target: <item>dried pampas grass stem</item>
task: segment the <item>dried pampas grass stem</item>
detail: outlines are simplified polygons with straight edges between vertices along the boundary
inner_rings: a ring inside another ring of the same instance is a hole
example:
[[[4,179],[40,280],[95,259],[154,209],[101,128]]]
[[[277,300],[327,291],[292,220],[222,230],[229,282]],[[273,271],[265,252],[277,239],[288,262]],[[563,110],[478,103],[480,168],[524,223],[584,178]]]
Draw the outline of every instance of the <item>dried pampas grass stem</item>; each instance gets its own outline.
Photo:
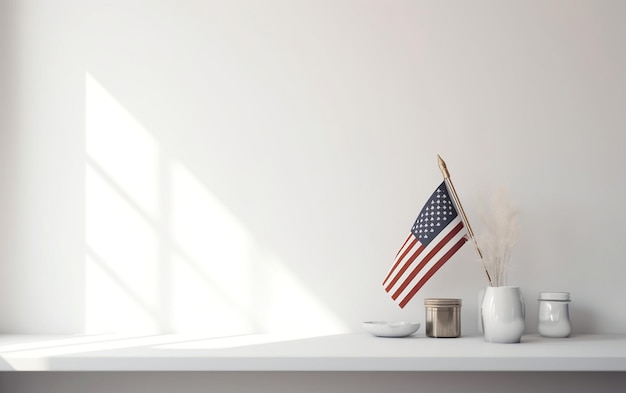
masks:
[[[477,240],[480,245],[482,256],[482,262],[490,277],[492,286],[503,286],[507,285],[507,277],[510,266],[512,250],[517,241],[519,231],[518,220],[518,209],[510,200],[506,191],[502,188],[493,196],[487,209],[482,212],[481,217],[482,228],[477,236]]]

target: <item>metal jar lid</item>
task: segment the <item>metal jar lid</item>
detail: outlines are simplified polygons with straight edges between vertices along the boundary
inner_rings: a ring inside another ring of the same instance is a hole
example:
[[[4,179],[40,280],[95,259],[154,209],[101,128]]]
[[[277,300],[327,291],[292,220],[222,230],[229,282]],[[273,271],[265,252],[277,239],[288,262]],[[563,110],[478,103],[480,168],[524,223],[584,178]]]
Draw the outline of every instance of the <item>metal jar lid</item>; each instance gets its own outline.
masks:
[[[539,300],[550,301],[560,301],[569,302],[570,300],[570,296],[569,292],[540,292],[538,301]]]
[[[424,299],[424,306],[437,307],[442,307],[461,306],[462,302],[462,300],[461,299],[449,298],[428,298]]]

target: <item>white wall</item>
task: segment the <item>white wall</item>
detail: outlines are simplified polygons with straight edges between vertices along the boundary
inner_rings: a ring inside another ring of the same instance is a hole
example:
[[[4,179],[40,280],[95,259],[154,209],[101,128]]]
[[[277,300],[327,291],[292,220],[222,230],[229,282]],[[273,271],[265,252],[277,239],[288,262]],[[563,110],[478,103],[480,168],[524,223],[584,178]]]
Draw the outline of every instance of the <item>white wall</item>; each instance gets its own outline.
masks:
[[[2,2],[2,70],[1,115],[0,330],[4,332],[47,333],[109,330],[150,332],[198,330],[215,335],[286,329],[307,334],[360,330],[360,321],[376,319],[423,319],[423,297],[463,297],[463,334],[476,334],[476,293],[487,284],[468,244],[423,289],[408,307],[401,311],[381,288],[381,281],[420,207],[441,179],[435,154],[444,156],[471,221],[480,202],[503,184],[520,206],[522,230],[509,283],[522,286],[528,305],[527,331],[535,331],[536,293],[543,290],[572,291],[572,318],[577,332],[626,332],[626,315],[622,307],[625,245],[621,238],[626,217],[624,168],[626,80],[626,28],[621,21],[626,5],[618,1],[527,1],[523,2],[379,1],[71,1],[14,0]]]
[[[2,249],[0,274],[2,278],[0,308],[2,331],[42,332],[46,330],[67,332],[81,330],[83,305],[84,205],[84,113],[83,82],[75,76],[83,70],[81,63],[75,61],[80,50],[75,44],[77,32],[69,3],[35,2],[3,2],[2,19],[7,21],[10,39],[1,55],[7,69],[3,76],[9,88],[3,91],[2,101],[8,103],[6,125],[2,130],[3,138],[2,151],[3,161],[7,161],[6,179],[1,186],[7,196],[2,205],[1,237]]]

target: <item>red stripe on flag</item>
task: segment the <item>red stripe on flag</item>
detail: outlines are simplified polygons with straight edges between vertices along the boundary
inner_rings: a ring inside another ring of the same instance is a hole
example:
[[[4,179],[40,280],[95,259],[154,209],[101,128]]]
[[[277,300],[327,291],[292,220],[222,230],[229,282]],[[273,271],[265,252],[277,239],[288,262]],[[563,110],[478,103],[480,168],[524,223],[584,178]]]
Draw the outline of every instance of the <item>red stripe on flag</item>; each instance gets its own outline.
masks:
[[[412,233],[409,233],[406,240],[405,241],[402,246],[398,251],[396,255],[396,261],[383,282],[383,286],[391,276],[404,257],[408,251],[412,246],[406,249],[402,257],[398,258],[398,256],[400,253],[404,248],[411,238],[414,238]]]
[[[413,262],[422,252],[426,247],[418,241],[416,237],[414,240],[409,249],[403,255],[398,261],[399,264],[402,259],[407,256],[405,255],[416,245],[414,244],[419,244],[419,247],[411,254],[409,258],[404,261],[402,267],[394,277],[392,281],[389,283],[385,289],[388,293],[391,289],[408,269]]]
[[[444,265],[450,257],[456,253],[464,244],[467,240],[467,238],[463,237],[438,261],[416,285],[399,304],[400,308],[404,308],[404,307],[431,277]]]
[[[400,253],[401,251],[413,236],[412,232],[410,232],[407,237],[401,248],[398,251],[396,255],[396,258]]]
[[[398,297],[406,288],[417,275],[432,258],[463,228],[463,223],[459,222],[456,227],[443,238],[422,260],[419,264],[410,274],[405,280],[400,287],[396,290],[392,296],[392,299],[396,300]]]

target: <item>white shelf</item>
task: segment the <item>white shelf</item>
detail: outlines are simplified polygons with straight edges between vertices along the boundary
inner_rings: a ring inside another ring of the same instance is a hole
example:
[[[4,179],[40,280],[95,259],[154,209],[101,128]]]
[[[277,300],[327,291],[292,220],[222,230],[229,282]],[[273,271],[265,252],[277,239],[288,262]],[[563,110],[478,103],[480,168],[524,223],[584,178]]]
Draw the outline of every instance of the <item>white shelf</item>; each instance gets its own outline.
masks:
[[[174,335],[139,337],[97,336],[34,336],[12,335],[0,336],[0,371],[7,371],[622,371],[626,371],[626,335],[578,335],[564,339],[548,339],[537,336],[524,336],[521,344],[493,344],[484,342],[483,337],[464,337],[452,339],[434,339],[420,335],[404,338],[380,338],[365,334],[350,334],[298,339],[289,339],[264,335],[256,335],[214,339]]]

